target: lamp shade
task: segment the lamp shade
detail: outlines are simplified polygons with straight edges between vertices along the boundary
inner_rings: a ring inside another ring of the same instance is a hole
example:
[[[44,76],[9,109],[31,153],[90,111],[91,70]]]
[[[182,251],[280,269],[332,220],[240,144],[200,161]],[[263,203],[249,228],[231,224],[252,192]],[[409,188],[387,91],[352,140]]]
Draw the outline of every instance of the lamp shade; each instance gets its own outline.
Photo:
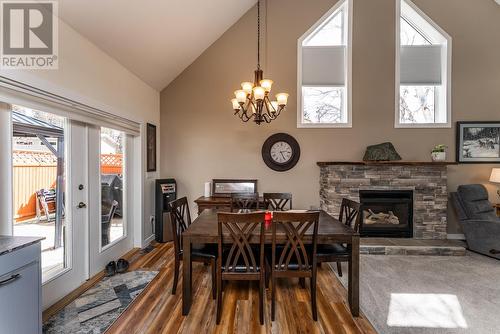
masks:
[[[491,174],[490,179],[489,181],[493,183],[500,183],[500,168],[493,168]]]

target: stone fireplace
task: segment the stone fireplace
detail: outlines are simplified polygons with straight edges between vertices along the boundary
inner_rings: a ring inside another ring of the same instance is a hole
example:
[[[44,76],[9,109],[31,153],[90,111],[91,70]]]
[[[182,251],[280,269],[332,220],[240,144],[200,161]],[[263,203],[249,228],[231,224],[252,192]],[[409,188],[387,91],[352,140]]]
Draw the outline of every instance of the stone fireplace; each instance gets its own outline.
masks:
[[[371,216],[369,224],[363,224],[360,231],[362,235],[393,237],[412,237],[416,239],[447,239],[447,204],[448,200],[447,183],[447,163],[394,161],[396,162],[317,162],[320,169],[320,207],[334,216],[338,216],[342,199],[345,197],[359,202],[361,198],[370,203],[364,203],[363,218]],[[379,200],[372,198],[377,191],[381,195]],[[405,216],[408,221],[404,222]]]

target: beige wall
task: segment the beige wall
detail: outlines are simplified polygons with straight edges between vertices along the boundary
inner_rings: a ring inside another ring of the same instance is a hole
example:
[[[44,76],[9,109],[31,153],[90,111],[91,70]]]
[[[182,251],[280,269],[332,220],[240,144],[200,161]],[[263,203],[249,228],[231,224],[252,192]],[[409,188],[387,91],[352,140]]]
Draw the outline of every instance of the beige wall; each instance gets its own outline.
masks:
[[[287,91],[291,96],[288,108],[277,120],[268,125],[245,124],[233,116],[229,99],[241,81],[252,80],[255,63],[255,7],[246,14],[161,93],[161,159],[162,175],[176,177],[181,195],[188,195],[191,201],[203,194],[203,183],[214,178],[258,178],[260,191],[287,191],[293,193],[295,206],[305,208],[319,205],[319,169],[315,162],[331,160],[360,160],[367,145],[391,140],[405,160],[429,160],[429,151],[436,144],[444,143],[449,146],[449,158],[454,159],[456,129],[394,129],[394,110],[395,0],[354,0],[353,51],[353,129],[296,129],[296,97],[297,39],[329,9],[335,4],[336,0],[268,0],[268,50],[264,67],[265,75],[275,81],[274,91]],[[491,0],[415,0],[416,4],[453,37],[453,66],[452,99],[453,120],[500,120],[500,7]],[[286,132],[296,137],[301,147],[301,158],[295,169],[282,173],[275,172],[266,167],[261,158],[261,147],[266,137],[277,132]],[[486,183],[492,165],[461,165],[449,167],[449,186],[452,191],[458,184],[475,182]],[[459,233],[459,229],[452,214],[448,233]],[[492,201],[498,201],[493,187],[489,186]]]

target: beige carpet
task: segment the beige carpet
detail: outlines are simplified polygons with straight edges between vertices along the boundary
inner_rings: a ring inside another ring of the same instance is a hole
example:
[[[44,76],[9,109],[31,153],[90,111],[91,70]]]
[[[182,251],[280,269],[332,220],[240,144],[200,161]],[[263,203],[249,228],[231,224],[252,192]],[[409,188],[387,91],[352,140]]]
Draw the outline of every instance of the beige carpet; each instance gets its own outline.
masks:
[[[400,256],[362,255],[360,269],[360,293],[361,309],[379,333],[384,334],[396,333],[401,334],[411,333],[436,334],[454,333],[495,334],[500,333],[500,261],[476,254],[468,252],[466,256]],[[340,280],[346,285],[347,274]],[[343,272],[347,273],[346,265]]]

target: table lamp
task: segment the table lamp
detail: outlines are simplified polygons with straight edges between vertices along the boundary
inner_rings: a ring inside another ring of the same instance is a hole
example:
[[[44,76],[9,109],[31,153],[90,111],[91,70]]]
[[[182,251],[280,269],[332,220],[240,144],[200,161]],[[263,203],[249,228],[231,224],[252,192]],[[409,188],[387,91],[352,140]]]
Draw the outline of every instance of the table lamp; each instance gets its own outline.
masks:
[[[496,183],[500,185],[500,168],[493,168],[491,174],[489,182]],[[498,188],[497,191],[498,196],[500,196],[500,188]]]

